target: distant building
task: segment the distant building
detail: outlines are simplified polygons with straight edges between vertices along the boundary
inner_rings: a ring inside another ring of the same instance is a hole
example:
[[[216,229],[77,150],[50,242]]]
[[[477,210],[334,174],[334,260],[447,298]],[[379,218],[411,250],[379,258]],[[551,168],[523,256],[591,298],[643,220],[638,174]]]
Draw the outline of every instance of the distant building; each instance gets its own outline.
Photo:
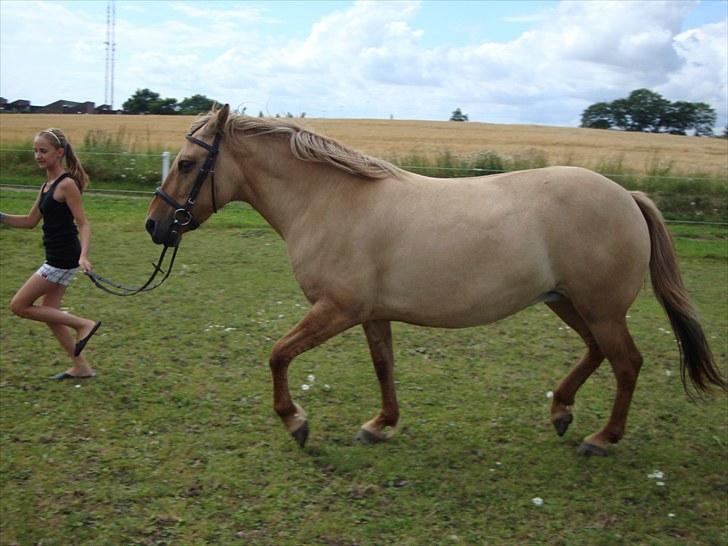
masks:
[[[31,104],[29,100],[20,100],[16,100],[12,102],[7,103],[5,111],[14,112],[31,112]]]
[[[33,106],[29,100],[16,100],[12,102],[8,102],[6,98],[0,97],[0,112],[9,113],[33,113],[56,114],[118,114],[123,111],[117,110],[113,110],[111,106],[107,104],[100,105],[97,109],[93,101],[80,102],[65,100],[58,100],[44,106]]]
[[[83,103],[65,100],[59,100],[42,107],[38,111],[39,113],[60,114],[91,114],[95,113],[95,106],[93,102],[87,101]]]

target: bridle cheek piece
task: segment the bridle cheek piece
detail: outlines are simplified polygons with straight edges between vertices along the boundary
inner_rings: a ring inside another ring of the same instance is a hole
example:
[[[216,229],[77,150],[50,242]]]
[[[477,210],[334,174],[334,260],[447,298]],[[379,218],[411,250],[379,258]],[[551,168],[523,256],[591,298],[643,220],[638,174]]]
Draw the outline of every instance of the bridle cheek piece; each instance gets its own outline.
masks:
[[[181,204],[176,201],[159,187],[155,191],[155,195],[159,197],[174,209],[173,224],[171,227],[171,233],[178,234],[176,227],[183,227],[190,226],[190,229],[196,229],[200,225],[194,218],[191,211],[196,202],[199,193],[201,188],[208,176],[211,176],[211,191],[213,210],[217,212],[217,208],[215,196],[214,169],[215,162],[219,151],[219,146],[222,135],[218,130],[211,145],[193,136],[193,133],[186,135],[187,140],[207,150],[208,154],[203,166],[200,168],[192,188],[184,204]]]

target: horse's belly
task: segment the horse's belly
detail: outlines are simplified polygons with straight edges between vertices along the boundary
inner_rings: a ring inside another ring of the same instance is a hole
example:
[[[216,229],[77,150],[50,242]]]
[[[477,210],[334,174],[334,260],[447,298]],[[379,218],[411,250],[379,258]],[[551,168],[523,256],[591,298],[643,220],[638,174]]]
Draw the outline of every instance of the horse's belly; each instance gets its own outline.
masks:
[[[532,268],[530,273],[514,270],[506,277],[480,270],[480,275],[454,270],[443,276],[431,271],[391,284],[388,290],[381,292],[377,308],[373,311],[377,318],[401,321],[425,326],[459,328],[491,323],[517,312],[533,304],[559,297],[554,291],[555,283],[547,268]]]
[[[439,309],[435,312],[425,307],[415,310],[408,310],[404,309],[383,314],[381,320],[391,320],[429,327],[448,328],[464,328],[492,323],[515,313],[528,306],[530,304],[523,304],[516,306],[489,305],[485,304],[477,309],[469,309],[465,310],[453,307]]]

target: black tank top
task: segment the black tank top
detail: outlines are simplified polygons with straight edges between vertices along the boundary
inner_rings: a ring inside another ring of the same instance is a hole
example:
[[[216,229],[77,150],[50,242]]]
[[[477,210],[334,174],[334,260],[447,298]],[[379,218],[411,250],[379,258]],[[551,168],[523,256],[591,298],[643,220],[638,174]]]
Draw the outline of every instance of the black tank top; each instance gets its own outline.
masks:
[[[46,261],[49,265],[63,269],[70,269],[78,267],[81,248],[77,230],[72,213],[66,203],[62,203],[55,200],[52,195],[59,183],[70,174],[64,173],[53,182],[45,193],[41,193],[39,208],[44,220],[43,227],[43,242],[46,254]]]

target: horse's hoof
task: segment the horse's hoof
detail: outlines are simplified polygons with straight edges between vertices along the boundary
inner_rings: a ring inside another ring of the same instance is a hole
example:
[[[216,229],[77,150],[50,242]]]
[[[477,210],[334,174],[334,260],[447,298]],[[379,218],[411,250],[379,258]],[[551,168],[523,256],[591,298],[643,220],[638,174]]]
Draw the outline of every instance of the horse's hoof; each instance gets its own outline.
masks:
[[[577,454],[584,456],[599,456],[604,457],[608,456],[608,452],[606,448],[593,444],[587,442],[583,442],[578,449]]]
[[[384,442],[387,437],[379,436],[366,429],[362,428],[358,431],[353,441],[365,444],[374,444]]]
[[[572,422],[574,417],[570,414],[565,414],[553,420],[552,422],[559,436],[563,436]]]
[[[309,428],[308,423],[306,420],[299,428],[291,433],[291,435],[295,440],[298,444],[300,448],[304,448],[306,442],[309,434]]]

